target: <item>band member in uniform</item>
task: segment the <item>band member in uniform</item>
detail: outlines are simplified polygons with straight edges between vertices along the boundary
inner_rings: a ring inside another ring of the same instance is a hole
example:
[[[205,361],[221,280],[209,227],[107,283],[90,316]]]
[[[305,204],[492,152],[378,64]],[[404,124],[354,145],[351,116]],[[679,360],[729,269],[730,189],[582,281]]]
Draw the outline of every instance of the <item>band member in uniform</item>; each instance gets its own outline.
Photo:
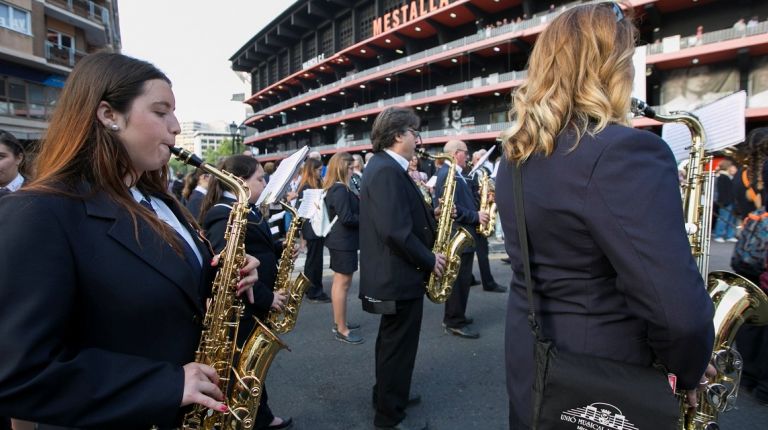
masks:
[[[675,160],[669,146],[653,133],[631,128],[628,119],[632,87],[636,29],[615,2],[575,6],[554,19],[539,37],[529,59],[529,78],[513,96],[515,126],[504,135],[504,159],[497,174],[496,195],[508,253],[515,276],[509,296],[506,329],[507,390],[510,397],[510,429],[528,429],[531,421],[534,369],[533,336],[527,320],[528,309],[514,206],[512,163],[521,163],[523,196],[533,282],[533,301],[542,325],[543,334],[561,350],[649,366],[657,361],[677,376],[677,388],[691,390],[698,386],[713,350],[713,305],[705,289],[687,239]],[[696,399],[689,395],[689,406]]]
[[[478,266],[484,291],[502,293],[507,292],[507,287],[497,284],[490,270],[488,238],[473,229],[472,233],[474,237]],[[471,179],[470,183],[476,205],[479,209],[481,199],[480,192],[480,175],[476,172]],[[477,164],[486,152],[484,149],[473,153],[472,160],[474,166],[477,166]],[[492,172],[488,166],[482,166],[477,169],[482,169],[489,178]],[[488,213],[489,217],[493,214]]]
[[[277,275],[278,262],[283,250],[282,243],[273,239],[268,222],[254,206],[247,217],[247,227],[244,244],[247,253],[256,257],[260,262],[258,269],[259,278],[253,286],[254,302],[246,305],[239,329],[237,344],[242,347],[255,326],[254,316],[263,321],[267,318],[270,309],[281,311],[287,299],[284,291],[273,291]],[[233,203],[236,203],[236,197],[217,177],[211,177],[201,208],[202,227],[215,252],[220,252],[226,247],[225,234]],[[244,180],[250,191],[249,203],[253,204],[257,201],[266,185],[264,170],[257,160],[246,155],[235,155],[224,160],[219,169],[230,173]],[[266,387],[264,385],[254,426],[255,430],[272,429],[286,429],[292,427],[292,418],[285,419],[275,416],[269,407]]]
[[[215,369],[193,362],[213,274],[210,250],[201,240],[192,217],[167,190],[169,152],[181,128],[174,114],[175,102],[169,79],[151,64],[118,54],[96,53],[81,59],[69,76],[57,104],[37,160],[37,178],[21,190],[0,200],[0,415],[59,426],[99,428],[121,428],[178,427],[183,406],[198,404],[221,411],[226,410]],[[257,280],[257,260],[249,255],[237,288],[252,298],[251,285]]]
[[[420,191],[408,175],[406,170],[420,137],[418,133],[419,119],[411,108],[391,107],[379,114],[373,125],[371,140],[375,154],[367,165],[361,186],[360,215],[360,295],[364,310],[381,316],[375,351],[376,382],[373,388],[373,402],[376,410],[374,424],[377,429],[425,429],[427,424],[406,418],[405,408],[418,401],[418,397],[409,398],[411,381],[419,340],[426,281],[432,271],[441,275],[445,264],[445,256],[431,253],[436,225],[432,210],[425,202]]]
[[[435,195],[442,200],[443,188],[448,174],[456,175],[456,183],[454,201],[456,216],[453,224],[458,227],[464,227],[476,237],[475,230],[480,223],[488,222],[490,216],[485,212],[479,211],[470,187],[462,173],[466,165],[468,152],[466,144],[459,140],[450,140],[445,144],[443,152],[454,156],[457,166],[451,166],[447,161],[438,169],[435,190]],[[451,294],[446,302],[443,323],[446,332],[458,336],[471,339],[479,338],[479,334],[470,327],[472,319],[466,317],[466,310],[471,283],[474,254],[474,247],[468,246],[463,250],[458,275],[454,283]]]

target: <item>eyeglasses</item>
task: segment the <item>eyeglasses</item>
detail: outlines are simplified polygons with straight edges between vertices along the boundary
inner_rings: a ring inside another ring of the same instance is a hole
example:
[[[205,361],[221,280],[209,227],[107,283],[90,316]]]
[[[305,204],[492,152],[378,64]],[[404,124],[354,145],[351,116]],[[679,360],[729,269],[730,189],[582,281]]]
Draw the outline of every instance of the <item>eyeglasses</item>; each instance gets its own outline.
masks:
[[[618,4],[614,2],[609,2],[610,6],[612,10],[616,17],[616,21],[617,23],[622,21],[625,17],[625,16],[621,8]]]
[[[419,145],[422,143],[422,139],[420,134],[419,131],[415,130],[416,129],[409,128],[408,131],[410,131],[416,140],[417,141],[417,145]]]

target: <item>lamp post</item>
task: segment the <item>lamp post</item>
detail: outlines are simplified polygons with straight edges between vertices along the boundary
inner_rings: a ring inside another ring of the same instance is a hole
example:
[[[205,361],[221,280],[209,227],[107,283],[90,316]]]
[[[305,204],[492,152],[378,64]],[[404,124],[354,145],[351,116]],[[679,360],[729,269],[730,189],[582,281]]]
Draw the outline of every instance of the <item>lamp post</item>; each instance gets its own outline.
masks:
[[[243,122],[239,125],[233,121],[229,125],[229,129],[232,140],[232,155],[236,155],[239,151],[240,144],[245,135],[246,127]]]

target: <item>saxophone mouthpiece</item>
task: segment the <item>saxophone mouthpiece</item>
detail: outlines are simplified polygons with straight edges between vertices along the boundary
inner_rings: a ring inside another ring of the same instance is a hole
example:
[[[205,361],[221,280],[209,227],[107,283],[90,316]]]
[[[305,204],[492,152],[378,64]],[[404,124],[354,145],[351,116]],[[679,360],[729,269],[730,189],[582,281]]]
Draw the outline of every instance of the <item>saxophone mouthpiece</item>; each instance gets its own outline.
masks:
[[[193,153],[182,148],[174,146],[170,148],[171,153],[177,157],[181,161],[194,167],[199,167],[204,164],[203,160]]]
[[[631,100],[631,111],[637,115],[641,115],[653,119],[656,117],[656,112],[644,101],[633,97]]]

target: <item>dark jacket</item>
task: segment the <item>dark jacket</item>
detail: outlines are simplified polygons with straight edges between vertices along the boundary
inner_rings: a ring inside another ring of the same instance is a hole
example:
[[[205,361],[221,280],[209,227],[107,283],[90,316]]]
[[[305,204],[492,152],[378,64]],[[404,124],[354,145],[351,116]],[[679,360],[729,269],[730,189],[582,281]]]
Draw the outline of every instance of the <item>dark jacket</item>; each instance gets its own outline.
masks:
[[[733,179],[734,212],[735,215],[739,218],[745,217],[750,213],[756,210],[757,206],[751,196],[756,195],[755,186],[751,183],[747,186],[749,182],[749,175],[744,168],[740,168]]]
[[[523,165],[523,192],[536,306],[544,334],[563,350],[645,365],[658,361],[678,376],[678,388],[688,389],[696,386],[710,358],[713,341],[713,307],[691,253],[685,230],[676,164],[668,145],[655,134],[612,124],[595,136],[584,135],[575,150],[573,135],[565,134],[558,138],[555,152],[549,157],[535,156]],[[506,355],[511,424],[529,424],[534,370],[533,355],[533,337],[527,321],[527,304],[514,207],[512,170],[507,162],[501,162],[496,183],[496,199],[514,275],[509,301],[506,328]]]
[[[359,198],[346,186],[340,183],[336,183],[329,188],[324,199],[330,221],[338,217],[336,221],[324,239],[324,244],[328,249],[347,251],[357,251],[359,248],[359,233],[358,229],[359,219]]]
[[[435,222],[432,210],[425,202],[420,191],[402,167],[386,152],[379,152],[369,161],[362,181],[360,203],[360,297],[369,297],[381,300],[409,300],[421,297],[425,294],[424,285],[434,266],[435,257],[431,251],[435,233]]]
[[[454,232],[457,227],[463,227],[474,236],[475,229],[479,224],[479,218],[478,211],[469,181],[445,163],[437,170],[437,178],[435,188],[435,194],[440,199],[444,200],[443,195],[443,190],[449,170],[453,171],[455,178],[456,184],[454,196],[454,205],[456,209],[456,216],[454,220]],[[466,246],[463,251],[464,253],[473,252],[475,246]],[[437,205],[439,199],[433,199],[433,204]]]
[[[253,210],[248,215],[248,221],[245,239],[245,250],[247,254],[257,258],[261,264],[257,268],[259,280],[253,285],[254,301],[252,305],[245,299],[246,308],[250,313],[260,318],[266,317],[274,297],[273,290],[277,273],[277,266],[282,250],[281,242],[273,240],[268,224],[257,211]],[[234,200],[223,196],[205,215],[202,226],[215,252],[220,252],[225,246],[224,234],[226,229]],[[247,331],[241,331],[247,335]]]
[[[733,179],[725,173],[720,173],[716,180],[717,204],[722,207],[734,204],[734,188]]]
[[[199,219],[202,205],[205,195],[201,191],[193,190],[190,194],[188,199],[185,204],[186,207],[197,221]]]
[[[193,361],[201,329],[205,300],[213,273],[210,267],[211,252],[198,240],[197,246],[203,258],[202,279],[194,279],[185,260],[140,220],[136,230],[130,215],[102,192],[82,199],[20,191],[0,200],[0,320],[0,415],[73,427],[118,428],[147,428],[153,424],[165,427],[176,426],[184,383],[183,365]],[[164,200],[197,241],[196,233],[185,222],[177,203],[173,198]],[[87,184],[74,191],[79,195],[89,195]]]

